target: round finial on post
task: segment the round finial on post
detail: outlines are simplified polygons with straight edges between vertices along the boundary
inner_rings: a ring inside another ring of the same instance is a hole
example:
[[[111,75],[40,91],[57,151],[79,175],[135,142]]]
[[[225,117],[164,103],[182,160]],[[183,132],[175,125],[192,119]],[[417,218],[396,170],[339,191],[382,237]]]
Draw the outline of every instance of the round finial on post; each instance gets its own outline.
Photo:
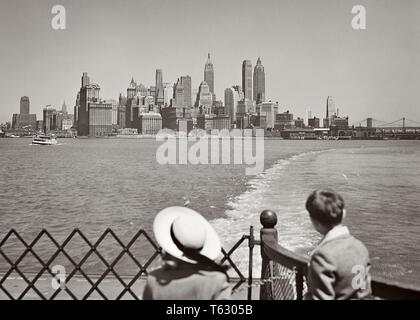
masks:
[[[267,209],[266,208],[260,215],[260,221],[264,228],[274,228],[274,227],[277,223],[277,216],[275,212],[271,210]]]

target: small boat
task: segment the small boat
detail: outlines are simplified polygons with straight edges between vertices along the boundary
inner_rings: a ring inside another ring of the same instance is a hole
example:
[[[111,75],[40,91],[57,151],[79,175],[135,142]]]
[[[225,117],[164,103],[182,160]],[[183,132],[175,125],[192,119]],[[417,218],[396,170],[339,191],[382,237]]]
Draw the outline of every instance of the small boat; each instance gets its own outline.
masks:
[[[57,144],[57,141],[54,136],[48,135],[38,135],[33,139],[32,144],[41,145],[53,145]]]

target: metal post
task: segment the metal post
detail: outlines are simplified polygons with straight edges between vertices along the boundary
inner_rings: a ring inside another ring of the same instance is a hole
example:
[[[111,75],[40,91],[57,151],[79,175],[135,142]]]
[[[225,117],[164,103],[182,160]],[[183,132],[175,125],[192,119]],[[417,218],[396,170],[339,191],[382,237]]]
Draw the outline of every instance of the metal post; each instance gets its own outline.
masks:
[[[253,226],[250,226],[250,230],[249,241],[248,240],[249,246],[249,265],[248,284],[248,295],[247,299],[250,300],[252,299],[252,292],[253,272],[253,249],[255,244],[254,239],[254,235]]]
[[[303,276],[303,272],[300,268],[298,269],[297,269],[295,281],[296,281],[296,286],[297,300],[303,300],[303,284],[304,280]]]
[[[260,229],[261,247],[261,256],[262,260],[261,275],[261,280],[264,280],[270,277],[270,262],[264,251],[264,240],[266,241],[268,240],[278,242],[278,237],[277,230],[274,228],[277,223],[277,217],[275,212],[270,210],[264,210],[260,215],[260,221],[263,227]],[[265,283],[264,285],[260,286],[260,300],[266,300],[270,298],[267,291],[269,289]]]

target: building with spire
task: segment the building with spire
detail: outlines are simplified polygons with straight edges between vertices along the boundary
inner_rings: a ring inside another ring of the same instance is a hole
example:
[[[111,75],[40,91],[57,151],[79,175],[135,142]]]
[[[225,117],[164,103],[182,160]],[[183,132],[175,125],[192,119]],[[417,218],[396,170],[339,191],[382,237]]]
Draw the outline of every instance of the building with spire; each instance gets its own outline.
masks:
[[[210,57],[210,53],[208,53],[208,57],[205,65],[204,72],[204,80],[207,84],[212,95],[212,100],[215,101],[214,84],[214,67]]]
[[[258,57],[257,63],[254,68],[253,77],[253,99],[256,103],[257,104],[261,103],[265,101],[265,74],[264,67],[261,62],[260,57]]]
[[[79,92],[79,99],[78,114],[77,118],[78,122],[77,127],[77,132],[78,136],[100,137],[109,135],[112,131],[112,104],[105,102],[99,98],[100,87],[98,84],[90,83],[87,73],[83,73],[82,78],[81,88]],[[45,119],[44,121],[44,129],[46,126]]]
[[[67,114],[67,107],[64,99],[62,107],[62,110],[61,110],[63,114]]]

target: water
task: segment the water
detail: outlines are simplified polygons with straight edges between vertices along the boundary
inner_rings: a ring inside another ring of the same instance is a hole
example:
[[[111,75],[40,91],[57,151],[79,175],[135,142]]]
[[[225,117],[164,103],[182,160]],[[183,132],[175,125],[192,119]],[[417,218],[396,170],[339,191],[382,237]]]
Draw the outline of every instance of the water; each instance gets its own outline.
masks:
[[[44,227],[55,237],[61,241],[75,228],[79,228],[94,242],[106,228],[111,227],[125,242],[142,227],[150,232],[154,215],[163,208],[174,205],[187,205],[205,215],[216,228],[225,247],[230,248],[253,224],[258,235],[259,225],[259,212],[269,207],[278,213],[279,242],[286,247],[305,254],[319,241],[319,235],[312,230],[304,205],[307,196],[313,189],[328,186],[340,192],[345,199],[348,212],[346,222],[354,234],[367,244],[373,261],[375,274],[410,283],[419,283],[420,259],[418,254],[420,222],[418,211],[420,204],[420,147],[419,141],[301,141],[265,140],[265,172],[257,176],[245,176],[245,167],[235,165],[159,165],[155,159],[156,148],[160,143],[150,139],[60,139],[61,145],[48,147],[31,146],[29,139],[0,139],[0,240],[13,227],[29,241]],[[109,259],[119,254],[118,245],[108,236],[98,250]],[[88,250],[77,238],[66,246],[78,262]],[[150,245],[140,239],[131,249],[144,262],[152,251]],[[25,249],[11,238],[2,249],[11,257],[18,257]],[[34,250],[42,256],[49,257],[55,250],[47,238],[43,238]],[[105,266],[93,256],[86,261],[84,271],[92,273],[100,272]],[[245,247],[233,256],[244,271],[247,265],[247,251]],[[132,274],[136,271],[135,265],[124,260],[117,265],[121,273]],[[35,258],[30,255],[19,264],[23,269],[32,270],[36,264]],[[0,257],[0,269],[6,269],[7,263]],[[57,257],[57,262],[65,261],[65,257]]]

